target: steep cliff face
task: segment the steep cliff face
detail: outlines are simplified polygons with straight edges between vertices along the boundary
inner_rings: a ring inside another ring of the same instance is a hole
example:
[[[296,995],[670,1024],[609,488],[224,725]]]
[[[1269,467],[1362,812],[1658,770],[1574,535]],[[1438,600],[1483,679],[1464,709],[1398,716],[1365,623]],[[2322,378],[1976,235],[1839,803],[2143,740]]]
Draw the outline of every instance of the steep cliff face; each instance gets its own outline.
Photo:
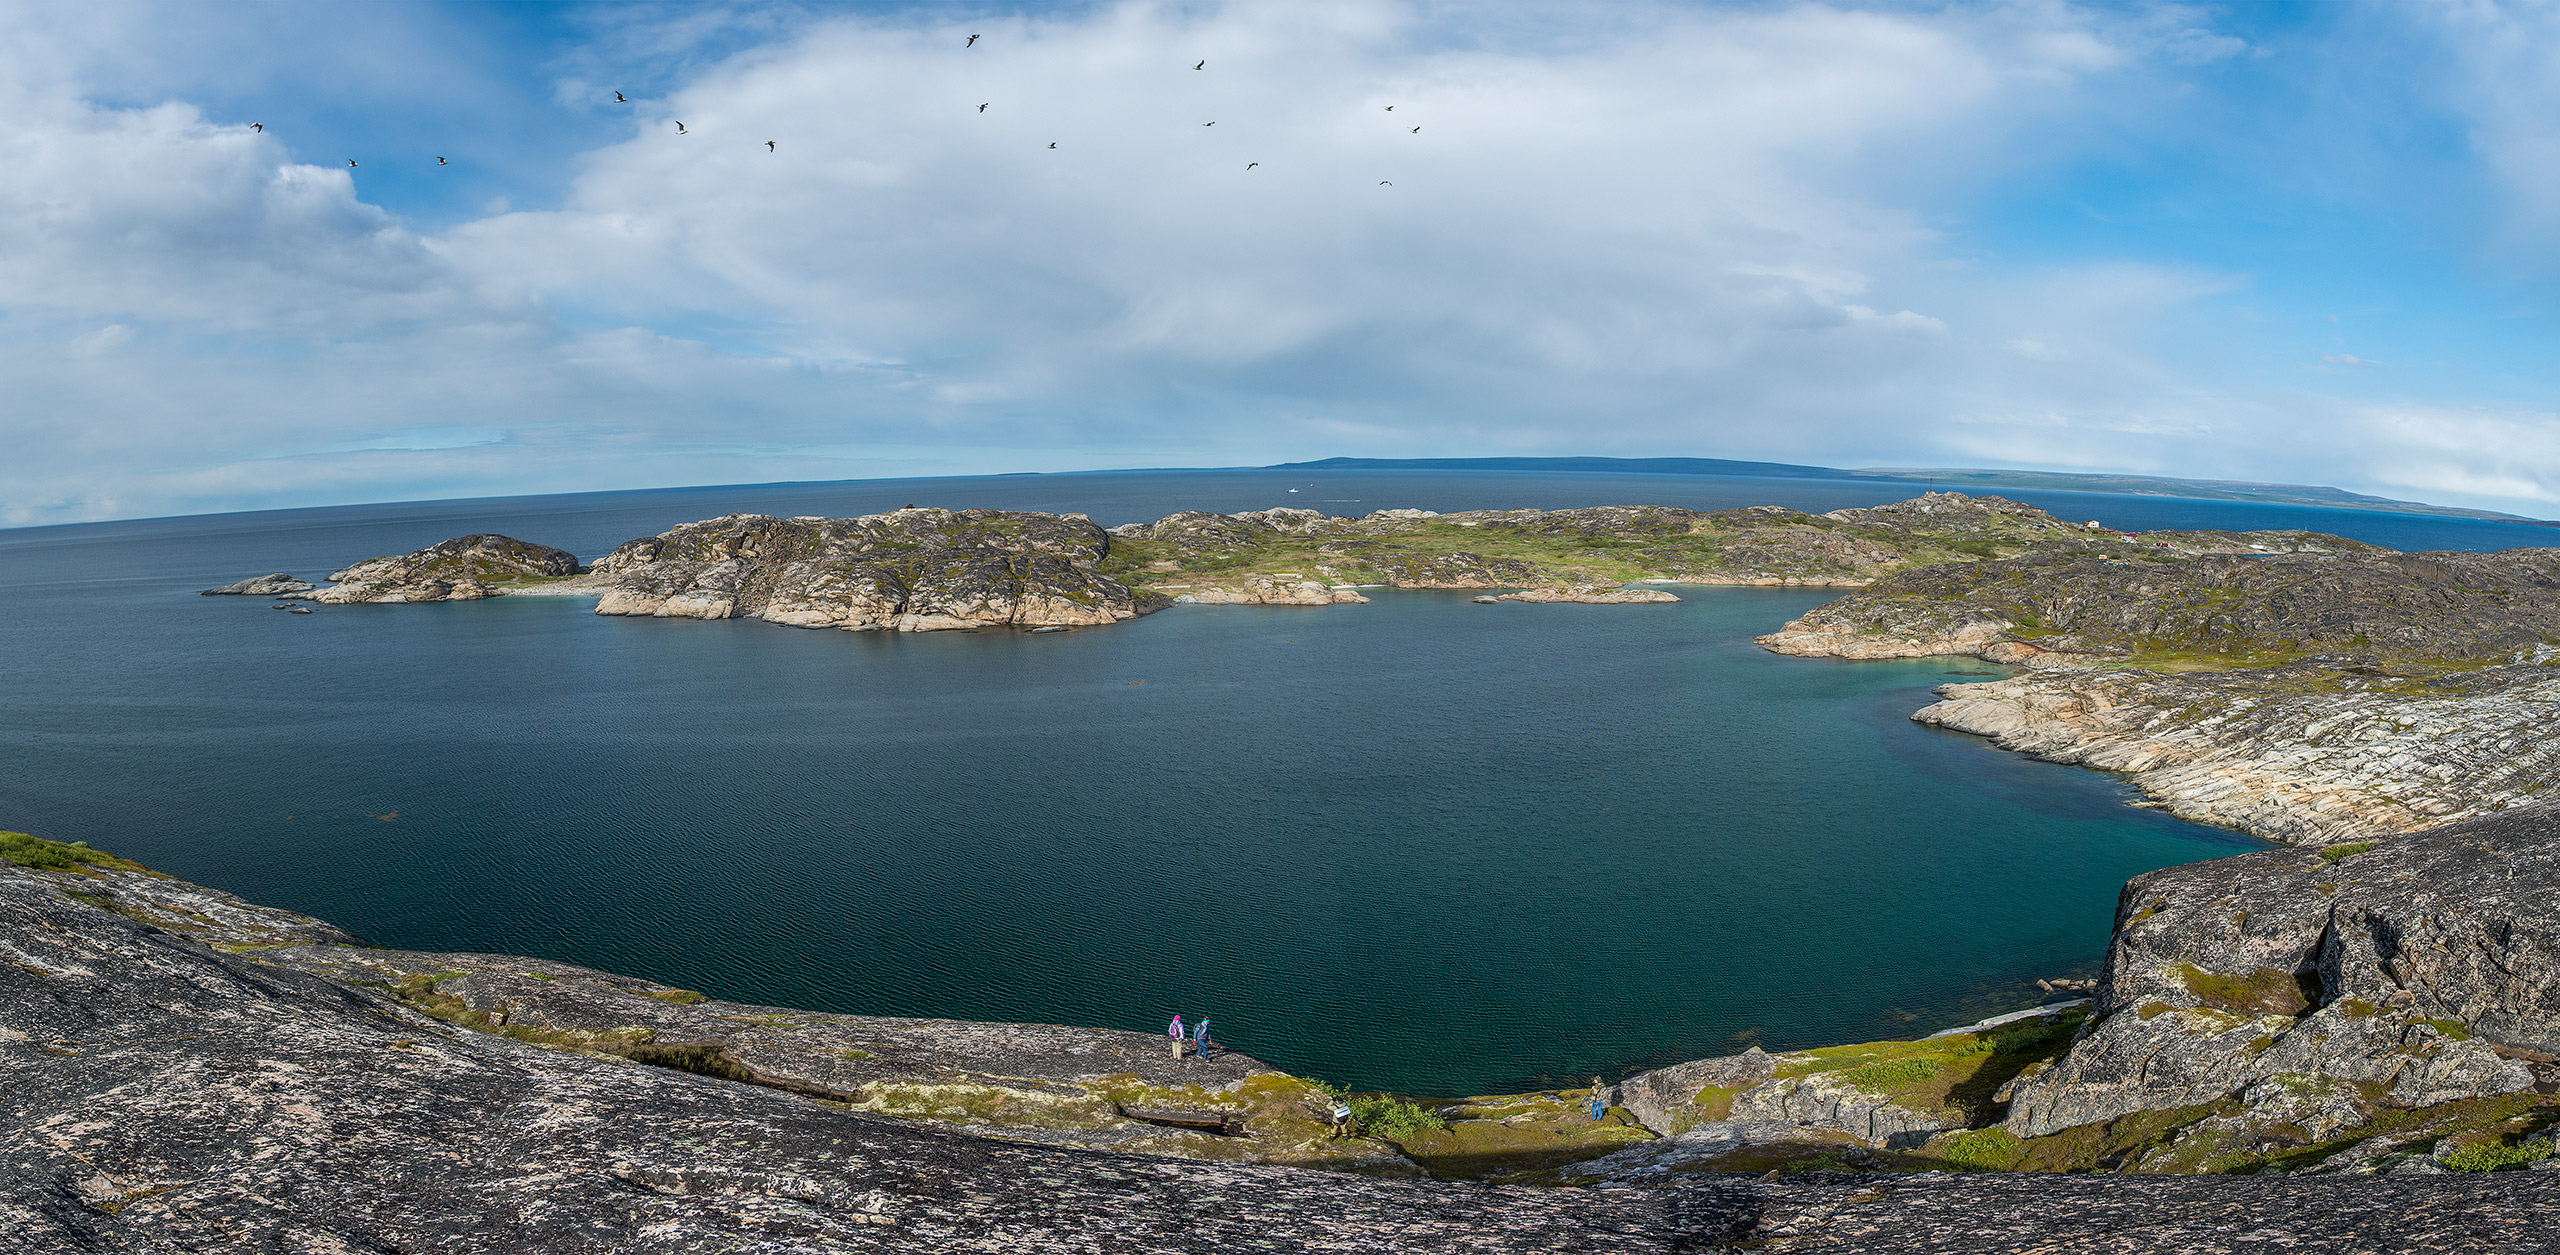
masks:
[[[2560,809],[2539,807],[2449,826],[2357,851],[2272,851],[2165,869],[2128,883],[2091,1023],[2061,1061],[2017,1082],[2005,1128],[2030,1138],[2148,1111],[2212,1108],[2224,1124],[2196,1131],[2223,1152],[2318,1147],[2407,1108],[2560,1089],[2560,878]],[[2167,1162],[2201,1153],[2173,1142],[2153,1152]]]
[[[739,514],[678,527],[655,537],[627,542],[595,565],[594,576],[610,583],[596,607],[599,614],[711,619],[754,617],[789,626],[914,632],[1005,626],[1083,626],[1122,622],[1169,603],[1140,595],[1094,568],[1110,548],[1110,536],[1082,516],[984,510],[909,509],[853,519],[791,518]]]

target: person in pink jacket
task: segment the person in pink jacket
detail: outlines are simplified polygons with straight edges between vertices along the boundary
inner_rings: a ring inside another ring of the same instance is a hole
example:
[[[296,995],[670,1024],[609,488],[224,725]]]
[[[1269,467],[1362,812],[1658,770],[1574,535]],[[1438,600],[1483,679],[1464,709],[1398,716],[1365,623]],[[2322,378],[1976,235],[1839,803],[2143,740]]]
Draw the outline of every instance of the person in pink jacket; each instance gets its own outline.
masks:
[[[1178,1060],[1183,1057],[1186,1034],[1182,1017],[1178,1014],[1173,1017],[1168,1029],[1168,1034],[1173,1057]]]

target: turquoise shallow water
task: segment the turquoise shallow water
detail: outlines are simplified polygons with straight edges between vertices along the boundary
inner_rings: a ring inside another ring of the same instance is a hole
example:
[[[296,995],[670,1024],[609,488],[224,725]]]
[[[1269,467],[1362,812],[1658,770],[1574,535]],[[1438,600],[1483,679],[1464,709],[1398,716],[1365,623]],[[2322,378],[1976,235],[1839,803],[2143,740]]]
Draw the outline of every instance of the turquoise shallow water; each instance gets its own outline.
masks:
[[[1840,663],[1769,656],[1748,644],[1825,593],[1685,588],[1679,606],[1474,606],[1463,594],[1386,593],[1366,607],[1183,607],[1110,630],[899,637],[595,617],[574,599],[335,609],[300,617],[190,590],[272,568],[306,572],[488,526],[596,554],[621,538],[731,509],[842,513],[917,500],[1090,508],[1105,524],[1191,505],[1268,504],[1273,484],[1200,476],[1091,476],[723,490],[332,510],[0,532],[0,581],[23,612],[0,626],[0,826],[94,843],[256,899],[324,915],[388,945],[533,953],[636,973],[745,1000],[853,1011],[1157,1027],[1174,1011],[1213,1014],[1220,1038],[1302,1073],[1434,1095],[1497,1090],[1765,1043],[1775,1047],[1926,1032],[2032,998],[2031,978],[2088,970],[2102,952],[2118,885],[2130,874],[2256,844],[2133,808],[2111,778],[2023,759],[1907,722],[1932,685],[1989,671],[1971,662]],[[1385,485],[1408,502],[1424,491],[1710,505],[1591,476]],[[1694,491],[1830,508],[1877,487],[1715,481]],[[1386,496],[1373,479],[1331,493]]]

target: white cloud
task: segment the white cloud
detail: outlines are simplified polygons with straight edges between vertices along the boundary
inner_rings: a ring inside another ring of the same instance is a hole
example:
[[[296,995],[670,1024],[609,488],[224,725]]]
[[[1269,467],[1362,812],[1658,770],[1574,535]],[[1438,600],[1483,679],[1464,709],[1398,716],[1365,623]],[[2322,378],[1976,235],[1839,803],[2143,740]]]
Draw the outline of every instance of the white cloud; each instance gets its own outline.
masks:
[[[2430,500],[2560,503],[2560,412],[2401,404],[2352,408],[2339,416],[2338,443],[2366,482],[2389,486]]]
[[[2024,463],[2216,473],[2276,446],[2240,435],[2281,407],[2214,394],[2164,363],[2151,331],[2171,313],[2245,285],[2245,276],[2133,260],[2003,267],[1950,248],[1944,200],[2069,148],[2073,120],[2151,72],[2245,53],[2183,9],[2095,16],[2055,3],[1863,12],[1817,5],[1470,13],[1376,0],[1283,5],[1129,5],[948,26],[931,11],[810,21],[723,12],[619,25],[554,84],[564,105],[602,108],[613,53],[680,63],[706,30],[765,43],[679,69],[670,93],[633,102],[628,137],[582,155],[554,208],[537,189],[487,199],[482,217],[427,231],[365,200],[368,172],[296,162],[276,137],[150,94],[97,98],[117,44],[150,37],[129,8],[113,30],[44,28],[0,53],[0,168],[0,381],[15,458],[0,464],[0,520],[18,522],[259,504],[789,478],[1466,452],[1683,453],[1837,461]]]

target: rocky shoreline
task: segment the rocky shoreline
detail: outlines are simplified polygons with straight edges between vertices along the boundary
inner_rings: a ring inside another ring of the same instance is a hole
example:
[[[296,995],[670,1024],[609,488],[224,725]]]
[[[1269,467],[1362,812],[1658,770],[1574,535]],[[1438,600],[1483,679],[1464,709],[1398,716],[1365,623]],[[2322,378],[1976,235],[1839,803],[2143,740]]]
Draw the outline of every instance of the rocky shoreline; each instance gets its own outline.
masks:
[[[2292,844],[2323,845],[2387,837],[2543,800],[2560,781],[2551,714],[2560,704],[2560,549],[2408,554],[2307,533],[2186,534],[2172,559],[2130,562],[2051,553],[1906,572],[1821,607],[1759,640],[1781,654],[1851,659],[1967,655],[2020,668],[2023,674],[1987,683],[1945,686],[1915,720],[1988,737],[2020,753],[2117,772],[2174,815]]]
[[[1780,1250],[2140,1250],[2089,1233],[2133,1216],[2145,1242],[2276,1204],[2319,1213],[2258,1221],[2301,1249],[2387,1231],[2398,1250],[2442,1250],[2560,1213],[2560,963],[2560,812],[2540,808],[2438,829],[2346,856],[2283,849],[2161,870],[2129,883],[2095,994],[1918,1039],[1702,1060],[1627,1077],[1605,1091],[1612,1119],[1588,1121],[1582,1091],[1470,1098],[1385,1134],[1333,1137],[1330,1090],[1235,1052],[1179,1062],[1148,1032],[839,1015],[751,1005],[539,958],[382,950],[325,923],[168,878],[87,848],[0,834],[0,1116],[0,1233],[30,1250],[1226,1250],[1676,1251],[1741,1241]],[[2395,1212],[2413,1205],[2458,1213],[2422,1223]]]

